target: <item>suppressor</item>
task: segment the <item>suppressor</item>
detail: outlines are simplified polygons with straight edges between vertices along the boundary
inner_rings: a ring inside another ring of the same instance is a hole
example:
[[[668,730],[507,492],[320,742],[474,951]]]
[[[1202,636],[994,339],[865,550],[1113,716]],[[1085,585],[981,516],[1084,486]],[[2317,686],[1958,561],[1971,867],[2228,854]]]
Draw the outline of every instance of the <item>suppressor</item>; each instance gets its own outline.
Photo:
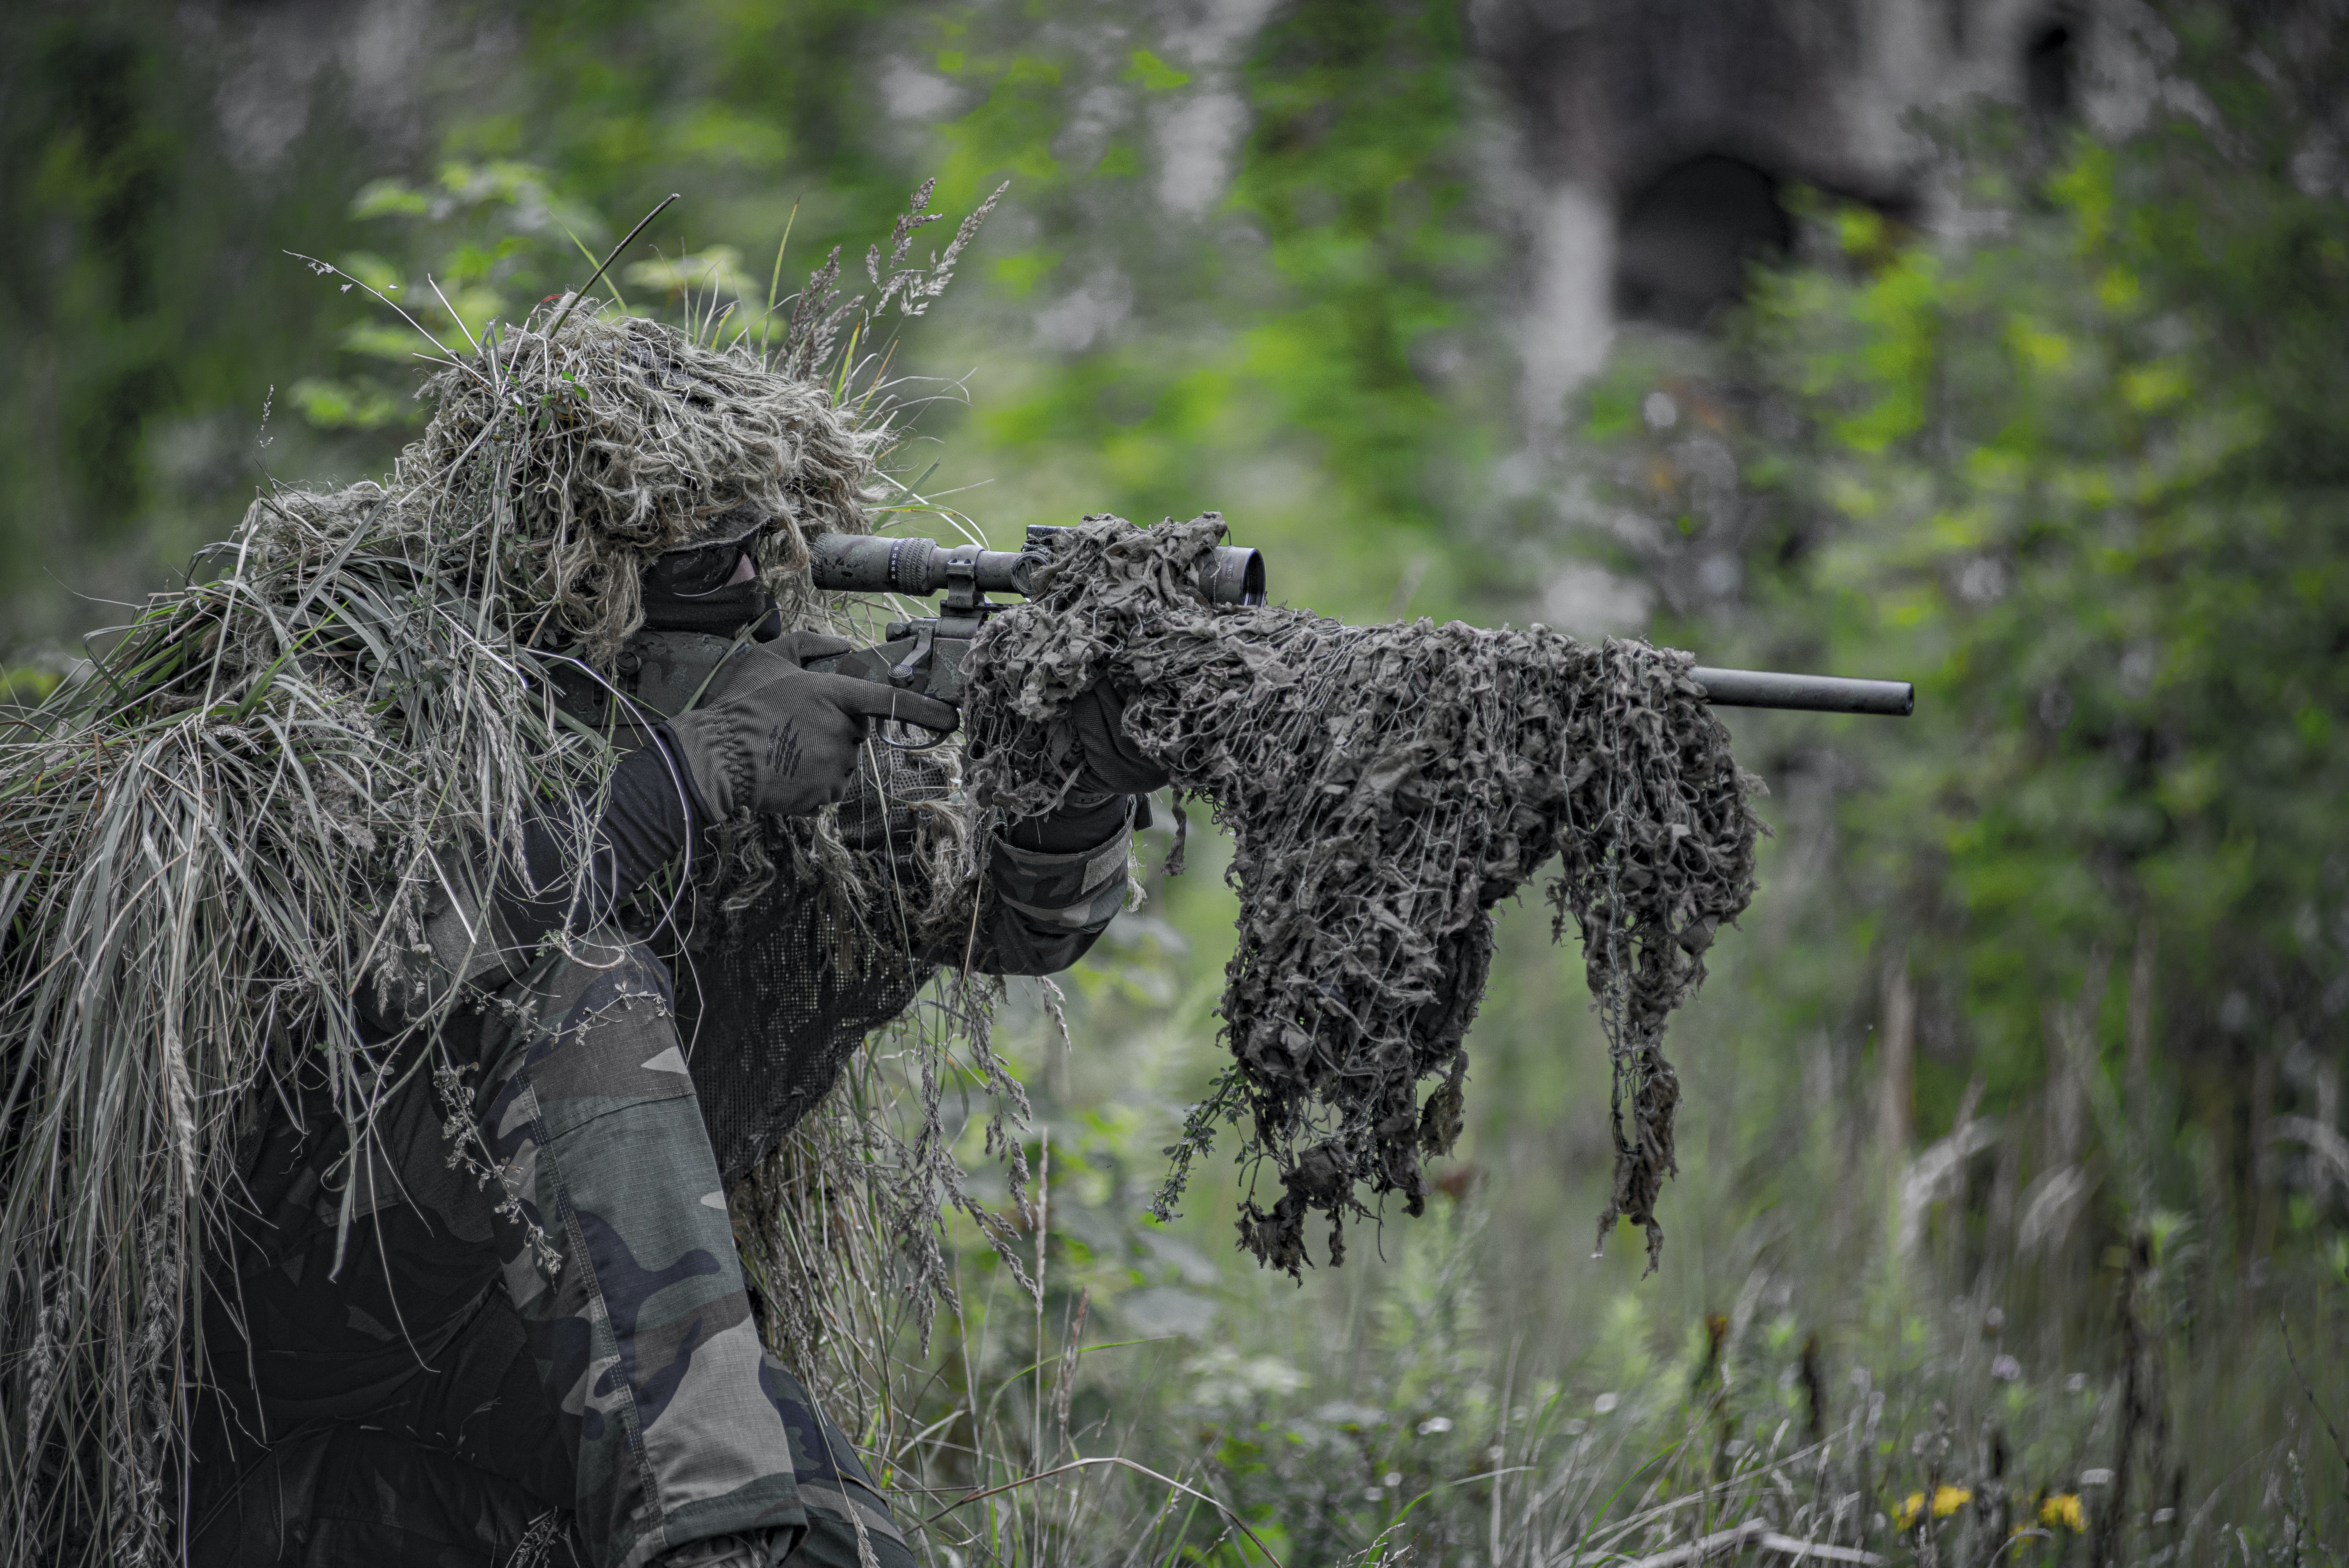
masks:
[[[1901,717],[1913,715],[1915,701],[1912,682],[1894,681],[1704,667],[1691,669],[1690,676],[1704,686],[1711,705]]]

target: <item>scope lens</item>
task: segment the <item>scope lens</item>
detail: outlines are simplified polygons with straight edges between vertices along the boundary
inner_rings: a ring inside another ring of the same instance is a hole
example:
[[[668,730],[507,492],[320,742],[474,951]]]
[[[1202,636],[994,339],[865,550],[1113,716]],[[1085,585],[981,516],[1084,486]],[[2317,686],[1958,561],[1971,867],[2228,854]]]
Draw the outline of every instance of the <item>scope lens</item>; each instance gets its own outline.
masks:
[[[1249,547],[1219,546],[1200,570],[1199,582],[1210,603],[1226,605],[1262,605],[1266,601],[1266,571],[1261,552]]]

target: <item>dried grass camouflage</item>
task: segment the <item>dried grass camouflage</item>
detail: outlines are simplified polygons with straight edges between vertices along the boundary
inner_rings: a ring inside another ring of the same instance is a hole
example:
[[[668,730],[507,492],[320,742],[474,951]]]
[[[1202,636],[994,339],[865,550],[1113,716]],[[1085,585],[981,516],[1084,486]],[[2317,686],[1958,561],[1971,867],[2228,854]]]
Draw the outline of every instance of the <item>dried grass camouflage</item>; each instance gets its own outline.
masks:
[[[602,745],[563,726],[533,673],[533,648],[565,641],[603,660],[640,620],[636,567],[725,510],[746,503],[788,520],[764,548],[769,580],[804,597],[804,532],[862,526],[887,415],[784,367],[810,357],[809,344],[711,346],[657,324],[574,310],[553,335],[523,325],[450,359],[425,388],[439,412],[387,479],[326,494],[281,490],[260,497],[230,542],[207,551],[195,582],[155,597],[74,685],[0,730],[0,1554],[13,1561],[160,1561],[170,1551],[172,1455],[195,1342],[182,1331],[206,1206],[222,1201],[238,1132],[256,1093],[299,1052],[325,1054],[344,1118],[360,1131],[390,1087],[361,1037],[352,1002],[372,986],[429,1030],[458,995],[435,978],[422,924],[457,857],[492,873],[519,851],[512,836],[532,802],[598,789],[608,765]]]

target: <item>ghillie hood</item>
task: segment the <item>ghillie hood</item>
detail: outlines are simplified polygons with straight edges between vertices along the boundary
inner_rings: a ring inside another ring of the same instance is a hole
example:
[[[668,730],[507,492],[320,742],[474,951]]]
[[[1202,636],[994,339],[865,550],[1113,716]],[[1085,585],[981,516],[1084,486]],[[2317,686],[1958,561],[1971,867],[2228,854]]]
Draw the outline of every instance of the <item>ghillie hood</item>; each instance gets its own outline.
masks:
[[[577,645],[594,663],[606,663],[643,619],[637,591],[643,566],[659,552],[699,537],[716,518],[746,509],[775,521],[764,537],[761,564],[770,587],[789,603],[808,599],[805,540],[829,531],[864,531],[885,420],[864,427],[818,382],[776,372],[755,350],[705,348],[675,329],[646,319],[575,313],[554,338],[523,329],[434,377],[422,390],[439,410],[385,485],[361,484],[328,495],[285,494],[258,500],[246,524],[298,551],[305,532],[338,546],[356,535],[384,545],[430,543],[445,562],[451,546],[470,557],[474,541],[446,527],[450,519],[480,519],[496,531],[491,580],[481,583],[475,561],[464,560],[466,598],[488,586],[508,627],[535,645]]]
[[[427,1027],[454,1001],[424,967],[423,919],[442,897],[452,854],[493,871],[529,805],[600,788],[610,758],[601,741],[564,726],[534,673],[543,651],[561,645],[605,664],[640,621],[638,568],[731,508],[751,507],[775,520],[762,546],[764,578],[788,607],[812,613],[804,541],[817,531],[864,529],[889,422],[883,399],[843,400],[812,373],[828,356],[802,330],[778,354],[704,345],[657,323],[576,309],[492,333],[476,352],[450,357],[423,392],[438,411],[387,478],[328,493],[265,493],[185,586],[157,595],[70,688],[0,730],[0,1556],[11,1561],[136,1560],[162,1552],[178,1490],[169,1482],[192,1336],[183,1333],[206,1205],[221,1201],[256,1087],[307,1052],[328,1063],[344,1119],[359,1130],[388,1088],[361,1039],[354,1003],[372,985]]]

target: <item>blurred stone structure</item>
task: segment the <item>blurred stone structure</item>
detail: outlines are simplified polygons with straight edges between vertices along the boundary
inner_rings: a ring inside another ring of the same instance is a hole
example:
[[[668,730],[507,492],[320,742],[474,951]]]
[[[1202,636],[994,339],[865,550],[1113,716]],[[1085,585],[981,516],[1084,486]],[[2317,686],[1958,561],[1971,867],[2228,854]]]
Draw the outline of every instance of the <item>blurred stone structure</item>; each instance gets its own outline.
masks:
[[[2047,119],[2125,115],[2137,73],[2123,7],[2113,0],[1481,0],[1471,9],[1475,39],[1517,129],[1529,255],[1526,348],[1527,414],[1537,428],[1555,422],[1559,398],[1599,366],[1617,320],[1700,329],[1741,292],[1747,262],[1785,248],[1795,237],[1784,196],[1795,184],[1867,202],[1902,221],[1931,226],[1954,217],[1953,206],[1931,188],[1920,142],[1905,125],[1910,115],[1982,94],[2017,104]]]

